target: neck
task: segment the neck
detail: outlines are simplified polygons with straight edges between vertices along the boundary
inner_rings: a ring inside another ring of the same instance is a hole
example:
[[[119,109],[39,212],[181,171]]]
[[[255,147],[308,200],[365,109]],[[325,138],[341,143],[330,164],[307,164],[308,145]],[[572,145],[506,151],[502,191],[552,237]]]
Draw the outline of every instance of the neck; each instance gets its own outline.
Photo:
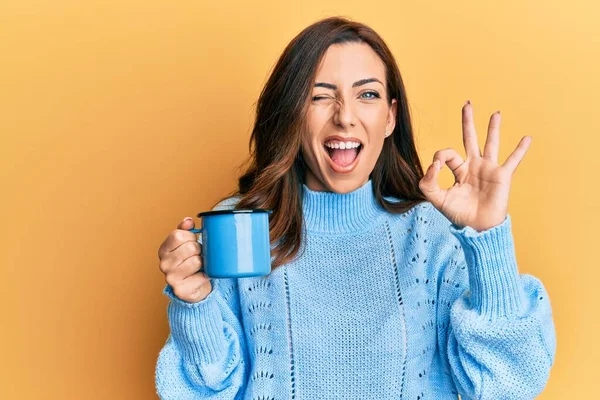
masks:
[[[343,233],[360,231],[374,224],[378,217],[386,212],[379,204],[374,195],[371,178],[368,181],[354,191],[342,194],[334,192],[317,191],[309,189],[306,184],[302,184],[303,211],[304,223],[307,231],[318,233]]]

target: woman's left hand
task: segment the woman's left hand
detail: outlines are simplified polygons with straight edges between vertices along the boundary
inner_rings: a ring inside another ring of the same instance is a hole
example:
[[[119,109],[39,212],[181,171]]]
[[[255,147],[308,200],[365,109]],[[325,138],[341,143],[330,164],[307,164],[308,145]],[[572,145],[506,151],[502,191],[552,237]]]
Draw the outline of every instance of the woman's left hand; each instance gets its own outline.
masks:
[[[507,216],[508,200],[512,176],[525,154],[532,140],[532,136],[525,136],[503,165],[498,165],[500,112],[491,115],[483,156],[480,152],[473,120],[473,110],[469,101],[462,107],[462,122],[463,138],[467,159],[465,160],[452,148],[440,150],[434,154],[433,162],[419,183],[419,187],[434,207],[453,223],[460,227],[468,226],[480,232],[501,224]],[[450,189],[441,189],[437,182],[439,171],[445,163],[455,176],[455,184]]]

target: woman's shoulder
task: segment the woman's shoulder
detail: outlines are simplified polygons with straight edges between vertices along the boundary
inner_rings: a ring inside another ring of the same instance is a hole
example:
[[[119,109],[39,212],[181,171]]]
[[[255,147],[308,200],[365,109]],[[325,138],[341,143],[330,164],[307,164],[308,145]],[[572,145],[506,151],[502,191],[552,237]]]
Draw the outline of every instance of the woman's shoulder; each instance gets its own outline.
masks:
[[[219,201],[212,209],[212,211],[225,210],[229,210],[234,209],[237,204],[241,199],[243,195],[234,195],[225,198]]]

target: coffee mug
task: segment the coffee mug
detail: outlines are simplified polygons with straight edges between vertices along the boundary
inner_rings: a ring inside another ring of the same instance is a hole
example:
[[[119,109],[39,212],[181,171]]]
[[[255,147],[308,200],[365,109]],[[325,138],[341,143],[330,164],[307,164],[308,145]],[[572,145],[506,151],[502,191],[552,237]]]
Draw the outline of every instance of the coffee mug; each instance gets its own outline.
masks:
[[[201,255],[204,266],[200,269],[210,278],[236,278],[268,275],[271,271],[271,252],[269,226],[269,216],[273,210],[257,209],[249,210],[218,210],[201,212],[196,216],[202,218],[202,228],[188,230],[194,233],[200,233],[198,241],[202,246]]]

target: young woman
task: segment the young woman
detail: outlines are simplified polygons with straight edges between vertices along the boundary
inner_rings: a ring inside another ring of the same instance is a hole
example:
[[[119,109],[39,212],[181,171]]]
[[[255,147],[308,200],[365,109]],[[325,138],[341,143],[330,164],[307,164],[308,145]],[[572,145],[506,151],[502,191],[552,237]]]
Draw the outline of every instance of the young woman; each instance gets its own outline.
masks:
[[[201,246],[189,230],[194,226],[191,218],[182,221],[159,248],[160,269],[166,275],[170,334],[156,364],[156,390],[162,399],[455,399],[459,393],[463,399],[532,399],[544,389],[554,360],[556,340],[549,297],[540,279],[518,272],[507,204],[511,180],[532,139],[525,136],[503,165],[498,164],[500,113],[491,116],[483,155],[479,149],[473,121],[473,106],[468,102],[462,107],[462,128],[466,159],[451,147],[437,152],[424,175],[415,147],[406,94],[396,61],[382,39],[369,26],[334,16],[307,27],[285,49],[258,100],[255,125],[251,137],[251,167],[240,177],[238,190],[225,197],[214,209],[271,209],[272,270],[268,276],[233,279],[211,279],[201,272]],[[457,180],[447,191],[437,185],[439,170],[447,164]]]

